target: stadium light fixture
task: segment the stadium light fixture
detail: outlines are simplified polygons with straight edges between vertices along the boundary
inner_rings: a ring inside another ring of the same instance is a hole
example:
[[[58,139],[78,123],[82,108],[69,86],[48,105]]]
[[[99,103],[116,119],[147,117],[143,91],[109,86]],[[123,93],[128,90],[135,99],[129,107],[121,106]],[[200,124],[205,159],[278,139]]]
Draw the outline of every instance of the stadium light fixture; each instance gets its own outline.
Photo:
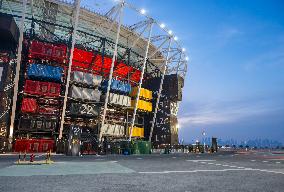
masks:
[[[189,59],[188,55],[185,59],[187,62]]]
[[[187,50],[184,48],[182,48],[182,52],[185,52]]]
[[[175,35],[174,40],[177,41],[178,39],[177,35],[176,37]]]
[[[145,9],[141,9],[140,12],[140,13],[144,15],[146,12],[146,10]]]
[[[163,23],[161,23],[160,26],[162,29],[165,28],[165,24]]]
[[[168,32],[169,35],[172,35],[173,33],[170,29]]]

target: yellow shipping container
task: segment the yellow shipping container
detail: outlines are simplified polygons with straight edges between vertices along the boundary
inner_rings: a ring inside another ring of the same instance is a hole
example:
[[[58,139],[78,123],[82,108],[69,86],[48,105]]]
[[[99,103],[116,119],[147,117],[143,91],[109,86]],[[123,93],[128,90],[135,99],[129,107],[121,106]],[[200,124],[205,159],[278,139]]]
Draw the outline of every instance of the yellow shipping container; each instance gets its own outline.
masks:
[[[150,102],[139,99],[138,102],[137,109],[144,110],[142,111],[147,111],[151,112],[152,110],[152,103]],[[135,100],[131,100],[131,107],[134,108],[135,106]]]
[[[144,128],[134,126],[132,132],[132,137],[144,137]],[[131,127],[129,127],[128,130],[128,135],[130,135],[130,131]]]
[[[140,89],[140,93],[139,97],[142,98],[149,100],[152,100],[152,91],[149,90],[144,88],[142,88]],[[135,97],[137,96],[138,88],[139,87],[133,87],[130,95],[131,97]]]

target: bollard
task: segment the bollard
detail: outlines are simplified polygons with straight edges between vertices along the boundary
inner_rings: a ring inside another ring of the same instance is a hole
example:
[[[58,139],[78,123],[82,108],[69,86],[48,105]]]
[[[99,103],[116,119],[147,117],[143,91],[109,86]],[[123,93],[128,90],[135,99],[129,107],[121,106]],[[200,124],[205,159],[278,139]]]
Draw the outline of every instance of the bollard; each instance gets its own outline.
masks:
[[[20,164],[21,158],[21,152],[19,152],[18,159],[18,164]]]
[[[25,163],[26,159],[26,149],[24,155],[23,161],[24,160]]]
[[[30,155],[30,162],[34,162],[34,157],[35,157],[33,153]]]

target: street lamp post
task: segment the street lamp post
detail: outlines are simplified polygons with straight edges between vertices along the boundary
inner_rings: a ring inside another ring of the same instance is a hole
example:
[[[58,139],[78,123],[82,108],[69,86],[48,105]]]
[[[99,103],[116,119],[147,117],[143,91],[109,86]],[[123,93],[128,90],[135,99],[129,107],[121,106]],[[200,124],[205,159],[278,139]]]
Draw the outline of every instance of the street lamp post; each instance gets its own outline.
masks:
[[[205,152],[206,145],[205,140],[205,135],[206,135],[205,131],[202,132],[204,144],[204,154]]]

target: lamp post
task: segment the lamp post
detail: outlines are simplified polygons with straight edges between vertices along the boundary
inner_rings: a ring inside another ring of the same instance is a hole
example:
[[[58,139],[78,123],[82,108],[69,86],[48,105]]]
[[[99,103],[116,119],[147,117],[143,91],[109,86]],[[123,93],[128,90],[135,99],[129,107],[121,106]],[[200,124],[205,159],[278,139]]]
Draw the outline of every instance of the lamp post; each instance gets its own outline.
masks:
[[[204,152],[205,154],[205,149],[206,145],[205,140],[205,135],[206,135],[205,131],[202,132],[204,144]]]

